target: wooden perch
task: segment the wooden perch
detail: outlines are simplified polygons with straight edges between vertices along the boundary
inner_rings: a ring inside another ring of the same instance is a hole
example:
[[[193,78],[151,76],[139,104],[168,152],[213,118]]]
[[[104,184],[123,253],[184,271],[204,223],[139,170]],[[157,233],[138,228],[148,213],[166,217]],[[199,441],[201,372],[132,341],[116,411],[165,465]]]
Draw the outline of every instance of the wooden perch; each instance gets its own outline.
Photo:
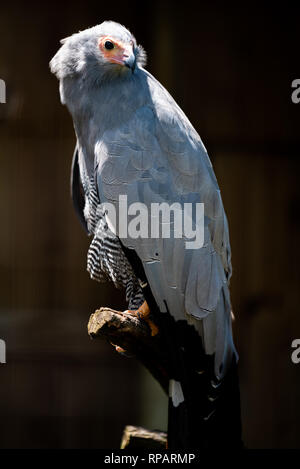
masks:
[[[176,356],[176,331],[173,327],[172,319],[165,315],[155,315],[155,322],[159,329],[159,333],[152,337],[150,329],[145,321],[132,314],[113,310],[109,308],[101,308],[91,315],[88,325],[88,332],[91,337],[105,338],[110,342],[124,349],[135,356],[150,372],[168,394],[169,380],[176,376],[177,367],[181,368],[183,382],[187,387],[187,391],[181,407],[175,405],[170,407],[173,411],[173,420],[168,422],[168,443],[170,448],[206,447],[217,447],[242,448],[240,414],[240,404],[237,369],[234,359],[225,379],[214,388],[214,383],[211,379],[211,373],[213,362],[209,356],[202,354],[201,368],[190,369],[188,363],[178,352]],[[144,429],[133,427],[126,427],[122,442],[122,448],[133,447],[153,448],[154,444],[158,443],[157,434]],[[211,390],[212,396],[206,395],[207,389]],[[209,420],[212,414],[215,420]],[[199,415],[206,417],[199,420]],[[193,338],[192,332],[189,337]]]
[[[99,337],[105,338],[110,342],[121,347],[131,354],[135,355],[138,360],[148,369],[155,379],[159,382],[167,394],[168,392],[169,375],[168,354],[166,348],[160,334],[153,337],[146,322],[133,315],[103,307],[91,315],[88,325],[88,333],[92,338]]]
[[[163,450],[166,449],[167,441],[167,435],[165,432],[155,431],[150,431],[142,427],[130,426],[129,425],[125,427],[121,443],[121,449],[136,449],[143,448],[147,447],[147,449]]]

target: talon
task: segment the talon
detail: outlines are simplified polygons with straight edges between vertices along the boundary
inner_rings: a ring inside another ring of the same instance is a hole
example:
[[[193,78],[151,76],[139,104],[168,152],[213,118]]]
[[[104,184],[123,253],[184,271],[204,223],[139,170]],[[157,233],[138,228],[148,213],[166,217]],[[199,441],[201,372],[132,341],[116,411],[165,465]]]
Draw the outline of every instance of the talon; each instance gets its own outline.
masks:
[[[146,319],[146,321],[147,323],[150,328],[151,332],[151,336],[154,336],[158,334],[159,332],[159,330],[155,323],[149,319]]]
[[[111,342],[110,342],[113,347],[114,347],[116,351],[120,353],[126,350],[123,349],[119,346]]]
[[[144,320],[148,325],[151,331],[151,336],[156,336],[159,332],[159,330],[155,323],[149,318],[150,314],[150,309],[146,301],[144,301],[144,303],[140,306],[138,310],[133,311],[135,310],[128,311],[128,313],[133,314],[139,318],[140,319]]]
[[[128,353],[130,352],[128,352],[123,348],[115,344],[111,343],[112,346],[115,347],[116,352],[118,352],[120,354],[129,358],[133,357],[135,355]]]

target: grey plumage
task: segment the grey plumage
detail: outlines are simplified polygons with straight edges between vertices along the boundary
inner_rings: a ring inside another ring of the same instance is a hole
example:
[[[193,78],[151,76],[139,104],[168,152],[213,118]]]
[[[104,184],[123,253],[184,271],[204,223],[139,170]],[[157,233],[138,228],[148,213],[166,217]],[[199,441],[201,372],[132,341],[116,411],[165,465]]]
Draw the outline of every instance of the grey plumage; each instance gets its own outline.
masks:
[[[202,338],[205,353],[215,356],[215,375],[219,380],[223,377],[236,353],[232,338],[229,287],[231,272],[231,259],[228,226],[217,181],[207,152],[199,136],[185,115],[162,85],[148,72],[144,69],[145,55],[129,31],[117,23],[106,22],[67,38],[51,62],[51,70],[59,77],[61,101],[66,104],[73,118],[79,153],[80,172],[86,198],[85,214],[89,230],[94,236],[89,253],[89,268],[91,276],[100,280],[108,276],[118,285],[125,285],[131,304],[142,301],[142,295],[131,267],[123,254],[119,239],[111,232],[105,230],[106,216],[99,208],[99,201],[113,203],[118,211],[118,197],[127,194],[129,204],[142,201],[149,209],[152,202],[204,203],[205,209],[204,245],[201,249],[189,250],[185,248],[185,239],[174,238],[174,225],[171,224],[171,238],[126,238],[122,240],[125,246],[135,250],[142,262],[153,295],[161,312],[166,311],[166,305],[176,321],[184,319],[195,327]],[[99,51],[98,40],[107,35],[127,43],[132,42],[136,67],[128,68],[109,63]]]
[[[89,232],[94,235],[88,251],[87,264],[87,270],[89,271],[91,278],[100,282],[111,280],[117,288],[124,288],[126,291],[126,298],[128,302],[128,308],[131,310],[137,309],[144,302],[144,297],[138,280],[133,270],[124,253],[119,240],[117,236],[108,228],[104,213],[100,205],[100,201],[93,181],[89,181],[91,182],[90,188],[85,191],[86,197],[85,215],[87,220],[89,220]]]
[[[71,175],[71,193],[74,206],[81,223],[89,235],[94,235],[88,251],[87,260],[87,269],[90,274],[91,278],[99,282],[112,281],[117,288],[124,288],[126,291],[126,299],[128,303],[128,308],[132,310],[137,309],[144,302],[144,296],[139,281],[125,255],[119,240],[117,236],[109,230],[105,217],[105,214],[101,206],[96,187],[93,178],[90,179],[84,170],[79,175],[78,161],[79,151],[76,145],[73,157]],[[81,193],[81,186],[84,194]]]

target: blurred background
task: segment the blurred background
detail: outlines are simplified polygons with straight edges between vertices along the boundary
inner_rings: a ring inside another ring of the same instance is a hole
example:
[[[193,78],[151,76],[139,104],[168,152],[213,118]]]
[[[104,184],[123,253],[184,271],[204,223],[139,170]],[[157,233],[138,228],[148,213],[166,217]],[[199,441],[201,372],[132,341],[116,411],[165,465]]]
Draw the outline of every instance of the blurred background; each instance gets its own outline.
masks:
[[[300,366],[291,362],[292,340],[300,337],[299,295],[300,235],[299,210],[300,104],[293,104],[291,82],[300,77],[299,52],[299,8],[288,2],[270,6],[247,1],[236,4],[200,1],[196,3],[164,1],[98,2],[70,0],[62,2],[2,2],[0,14],[0,76],[7,84],[7,104],[0,104],[0,338],[7,342],[7,363],[0,365],[0,448],[118,448],[123,428],[127,424],[164,429],[166,425],[166,399],[158,385],[136,361],[119,356],[107,342],[89,339],[86,327],[90,314],[103,305],[125,309],[124,296],[110,285],[93,282],[86,271],[86,255],[89,242],[74,214],[69,195],[69,172],[75,140],[71,118],[59,101],[58,83],[47,67],[58,48],[60,39],[110,18],[126,25],[148,52],[148,68],[171,93],[199,132],[213,162],[229,220],[233,255],[232,302],[236,317],[234,326],[235,338],[240,357],[240,376],[244,441],[249,448],[299,448],[300,394]]]

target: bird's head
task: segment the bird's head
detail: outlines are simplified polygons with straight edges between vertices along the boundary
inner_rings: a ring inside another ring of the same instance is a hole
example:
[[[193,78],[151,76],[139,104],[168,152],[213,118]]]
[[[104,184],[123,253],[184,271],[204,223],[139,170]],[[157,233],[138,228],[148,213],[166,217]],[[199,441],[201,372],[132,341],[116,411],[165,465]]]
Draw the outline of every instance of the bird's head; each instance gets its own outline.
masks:
[[[50,62],[51,71],[60,79],[71,77],[77,77],[85,81],[98,84],[107,79],[112,79],[116,77],[125,76],[132,74],[136,68],[145,64],[146,60],[146,56],[142,47],[137,45],[135,38],[125,27],[112,21],[106,21],[99,25],[85,30],[75,34],[61,41],[62,46]]]

